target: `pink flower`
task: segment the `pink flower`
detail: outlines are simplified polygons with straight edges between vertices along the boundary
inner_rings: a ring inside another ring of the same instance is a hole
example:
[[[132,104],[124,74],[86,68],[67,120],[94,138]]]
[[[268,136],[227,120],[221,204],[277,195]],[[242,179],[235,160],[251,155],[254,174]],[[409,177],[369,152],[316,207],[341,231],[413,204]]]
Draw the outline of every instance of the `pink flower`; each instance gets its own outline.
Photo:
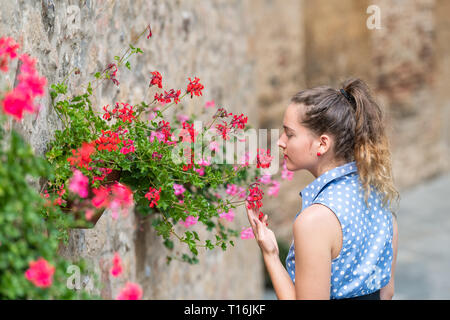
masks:
[[[28,94],[21,91],[16,89],[16,88],[6,94],[2,102],[4,112],[12,116],[17,120],[21,120],[23,117],[23,111],[27,111],[31,113],[34,111],[34,107],[33,103]]]
[[[127,214],[127,210],[133,205],[133,194],[132,190],[128,187],[120,183],[116,183],[112,187],[112,197],[113,199],[109,207],[112,211],[112,218],[117,220],[119,211],[120,210],[124,216]]]
[[[123,269],[122,266],[122,261],[120,256],[117,251],[114,255],[112,262],[113,262],[113,266],[110,271],[110,272],[113,277],[117,277],[121,274]]]
[[[280,187],[280,183],[278,181],[274,180],[272,182],[272,186],[270,187],[268,191],[268,195],[273,195],[275,198],[276,196],[277,198]]]
[[[39,108],[34,106],[34,100],[36,96],[43,96],[45,87],[47,81],[45,77],[39,77],[38,73],[35,69],[35,63],[37,62],[26,54],[22,54],[19,58],[22,62],[22,65],[20,69],[20,73],[18,77],[19,83],[14,89],[6,94],[2,102],[4,112],[11,115],[17,119],[15,120],[21,120],[23,116],[23,111],[33,112],[38,111]]]
[[[182,122],[181,123],[185,122],[189,120],[189,116],[181,114],[178,114],[176,117],[178,121]]]
[[[183,186],[184,185],[175,184],[174,182],[173,186],[175,195],[179,195],[183,194],[186,190]]]
[[[247,197],[246,193],[246,189],[243,187],[239,187],[238,190],[238,194],[239,198],[245,198]]]
[[[43,288],[51,287],[53,279],[53,275],[55,271],[55,267],[51,266],[45,259],[40,258],[36,261],[29,262],[29,269],[25,273],[26,279],[33,283],[36,287]]]
[[[283,164],[283,169],[281,173],[281,178],[283,179],[292,180],[294,172],[287,169],[286,162],[285,160]]]
[[[237,186],[234,184],[227,184],[227,186],[226,193],[232,196],[234,196],[238,191]]]
[[[247,152],[241,157],[239,164],[240,164],[244,167],[245,167],[249,166],[250,154],[251,153]]]
[[[211,143],[210,141],[209,148],[209,149],[217,152],[219,151],[219,145],[217,141],[212,141]]]
[[[211,158],[209,155],[207,158],[207,160],[206,160],[202,158],[201,159],[198,163],[200,166],[210,166],[211,164]]]
[[[90,209],[87,209],[85,213],[85,216],[86,220],[90,221],[92,218],[94,214],[94,210]]]
[[[205,108],[211,108],[215,107],[215,101],[213,100],[209,101],[208,100],[205,104]]]
[[[220,216],[218,217],[223,218],[231,222],[233,221],[235,214],[233,210],[231,209],[227,212],[223,212],[218,215]]]
[[[8,72],[8,63],[9,63],[8,59],[14,59],[18,56],[17,55],[16,51],[18,50],[19,46],[12,38],[8,37],[4,37],[0,38],[0,70],[4,72]]]
[[[83,174],[80,170],[76,169],[74,172],[73,176],[69,182],[69,190],[74,193],[78,194],[81,198],[86,198],[88,195],[88,189],[89,179],[85,176]]]
[[[109,197],[110,189],[100,185],[99,189],[92,189],[95,195],[93,199],[92,200],[92,204],[97,208],[104,207],[108,207],[109,203]]]
[[[130,282],[127,282],[126,285],[120,292],[116,299],[117,300],[139,300],[141,299],[143,294],[142,289],[139,284],[134,283]]]
[[[22,54],[19,58],[22,62],[20,70],[21,72],[18,78],[20,82],[18,86],[21,90],[28,91],[32,97],[36,96],[40,96],[44,95],[44,91],[47,81],[45,77],[39,77],[38,73],[35,68],[36,60],[32,58],[26,54]]]
[[[198,221],[199,217],[189,216],[184,220],[186,221],[181,220],[179,223],[183,225],[187,228],[191,226],[191,225],[195,225]]]
[[[150,143],[151,142],[153,143],[155,137],[157,138],[159,142],[164,142],[165,140],[165,136],[163,132],[159,131],[151,131]]]
[[[131,152],[135,152],[134,141],[132,140],[124,140],[123,143],[124,147],[121,148],[120,152],[125,155]]]
[[[204,176],[205,173],[204,168],[205,167],[202,167],[198,169],[194,169],[200,176]]]
[[[255,238],[254,234],[251,227],[245,229],[243,229],[241,233],[241,239],[250,239]]]
[[[271,179],[271,175],[269,174],[265,174],[260,178],[260,182],[263,184],[270,184],[272,180]]]

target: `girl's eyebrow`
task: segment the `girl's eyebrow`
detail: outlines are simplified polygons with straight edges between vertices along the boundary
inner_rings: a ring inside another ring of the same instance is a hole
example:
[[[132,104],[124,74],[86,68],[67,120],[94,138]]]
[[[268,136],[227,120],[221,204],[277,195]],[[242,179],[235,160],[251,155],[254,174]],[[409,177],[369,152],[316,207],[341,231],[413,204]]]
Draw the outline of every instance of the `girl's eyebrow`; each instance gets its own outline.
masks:
[[[283,127],[285,130],[289,130],[294,131],[294,130],[290,128],[285,125],[283,125]]]

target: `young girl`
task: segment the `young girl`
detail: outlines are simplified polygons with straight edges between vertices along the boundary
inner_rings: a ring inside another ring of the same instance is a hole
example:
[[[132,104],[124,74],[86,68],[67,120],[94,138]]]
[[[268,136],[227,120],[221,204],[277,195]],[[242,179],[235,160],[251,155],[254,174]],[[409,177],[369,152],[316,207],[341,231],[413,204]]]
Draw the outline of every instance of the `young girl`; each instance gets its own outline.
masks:
[[[307,169],[316,179],[300,192],[302,199],[302,211],[295,216],[293,227],[293,241],[286,260],[286,270],[281,263],[275,235],[266,225],[267,215],[260,221],[256,210],[247,210],[248,218],[263,255],[264,261],[278,299],[391,299],[394,293],[394,275],[397,252],[397,223],[391,207],[392,201],[400,199],[393,183],[388,142],[385,132],[382,111],[372,98],[366,84],[359,79],[349,79],[343,83],[342,90],[324,86],[301,91],[294,96],[285,113],[283,123],[284,131],[278,141],[278,146],[282,148],[287,168],[292,171]]]

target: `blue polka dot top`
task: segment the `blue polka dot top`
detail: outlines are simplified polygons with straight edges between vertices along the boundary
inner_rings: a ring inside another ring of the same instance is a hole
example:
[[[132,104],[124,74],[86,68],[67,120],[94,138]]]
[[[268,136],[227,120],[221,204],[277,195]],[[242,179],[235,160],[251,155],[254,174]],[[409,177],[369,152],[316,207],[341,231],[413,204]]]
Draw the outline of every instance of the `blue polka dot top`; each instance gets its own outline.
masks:
[[[387,285],[390,279],[393,252],[392,245],[393,232],[391,211],[387,208],[383,208],[380,194],[372,188],[367,207],[364,200],[364,191],[360,182],[355,161],[353,161],[325,172],[300,192],[302,199],[302,210],[313,204],[321,204],[327,206],[336,216],[340,222],[343,236],[342,248],[339,256],[332,260],[331,271],[331,280],[330,299],[337,299],[348,298],[370,294]],[[292,242],[286,260],[286,269],[295,285],[295,261],[294,242]],[[295,218],[301,213],[300,211]]]

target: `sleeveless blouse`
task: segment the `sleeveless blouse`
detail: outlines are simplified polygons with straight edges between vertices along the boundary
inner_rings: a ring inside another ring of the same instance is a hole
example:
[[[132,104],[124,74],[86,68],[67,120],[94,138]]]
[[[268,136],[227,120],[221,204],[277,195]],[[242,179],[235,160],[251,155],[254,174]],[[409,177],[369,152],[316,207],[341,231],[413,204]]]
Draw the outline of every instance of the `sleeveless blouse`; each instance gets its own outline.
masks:
[[[391,267],[393,255],[392,242],[393,235],[392,214],[388,208],[383,208],[380,194],[372,187],[367,207],[364,200],[364,191],[360,182],[355,161],[353,161],[325,172],[300,192],[302,199],[302,211],[313,204],[321,204],[327,206],[336,216],[340,223],[342,232],[342,248],[339,256],[332,260],[331,271],[330,299],[348,298],[366,295],[374,292],[388,284],[391,274]],[[286,269],[295,285],[295,260],[294,241],[292,241],[286,260]],[[295,218],[302,213],[298,212]]]

